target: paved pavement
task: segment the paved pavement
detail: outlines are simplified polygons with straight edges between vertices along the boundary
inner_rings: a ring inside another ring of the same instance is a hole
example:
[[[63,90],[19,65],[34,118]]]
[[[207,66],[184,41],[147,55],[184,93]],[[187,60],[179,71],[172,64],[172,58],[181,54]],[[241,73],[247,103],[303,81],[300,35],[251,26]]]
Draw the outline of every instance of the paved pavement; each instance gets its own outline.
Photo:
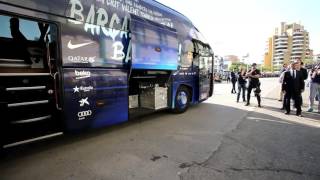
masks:
[[[129,179],[146,180],[181,179],[185,180],[236,179],[279,179],[283,180],[320,179],[320,119],[320,115],[315,113],[304,113],[304,117],[286,116],[279,109],[280,103],[276,100],[277,96],[276,79],[263,79],[262,84],[263,108],[257,108],[253,97],[251,107],[245,107],[243,103],[235,103],[235,96],[229,93],[230,84],[216,84],[214,97],[204,103],[191,107],[186,113],[178,115],[162,112],[146,116],[132,121],[128,123],[78,135],[66,136],[48,141],[12,149],[0,160],[0,179],[8,180],[13,179],[35,180],[40,179],[88,179],[125,180]]]
[[[227,180],[252,179],[267,180],[272,179],[287,180],[320,180],[320,158],[319,154],[320,150],[320,115],[313,113],[305,113],[303,118],[292,115],[290,116],[283,115],[283,112],[279,110],[281,103],[276,101],[278,94],[278,87],[272,88],[273,79],[267,79],[263,81],[263,108],[257,108],[249,109],[247,114],[241,121],[236,128],[224,135],[220,147],[207,160],[199,163],[193,163],[186,173],[183,174],[181,179],[185,180],[189,180],[193,179],[200,180],[216,179],[220,180],[229,179]],[[235,103],[229,102],[232,107],[236,107]],[[308,92],[307,90],[303,97],[307,96]],[[241,104],[238,107],[242,109]]]

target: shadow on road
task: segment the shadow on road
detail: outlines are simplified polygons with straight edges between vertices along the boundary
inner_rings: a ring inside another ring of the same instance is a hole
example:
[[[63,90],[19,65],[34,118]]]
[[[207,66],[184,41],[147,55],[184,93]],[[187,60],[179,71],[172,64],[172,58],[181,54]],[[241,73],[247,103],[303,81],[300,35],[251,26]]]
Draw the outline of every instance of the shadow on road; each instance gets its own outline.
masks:
[[[313,113],[314,112],[309,113],[311,112],[303,112],[303,117],[311,119],[315,121],[316,121],[320,122],[320,114],[315,112]],[[263,108],[266,109],[273,111],[278,112],[284,113],[285,111],[286,110],[281,110],[280,108],[272,106],[265,106],[264,104]],[[293,110],[291,112],[291,116],[294,116],[296,112],[297,111]]]
[[[298,179],[320,179],[320,128],[298,121],[292,121],[268,114],[252,112],[234,107],[208,103],[204,103],[191,107],[186,113],[176,115],[164,111],[136,118],[127,123],[74,135],[68,135],[50,140],[17,147],[6,150],[5,154],[0,160],[0,173],[6,179],[20,179],[24,177],[31,179],[35,177],[45,178],[49,176],[59,179],[59,175],[68,174],[69,168],[67,163],[58,166],[65,166],[65,172],[55,172],[55,164],[59,160],[53,155],[59,152],[67,154],[66,162],[70,159],[78,158],[78,154],[74,153],[74,149],[80,151],[87,146],[98,146],[94,143],[86,144],[97,139],[105,143],[104,151],[97,147],[95,152],[97,156],[105,157],[108,144],[112,141],[112,148],[117,149],[118,153],[124,153],[123,142],[113,142],[120,132],[124,133],[128,132],[128,136],[122,137],[128,139],[124,143],[129,143],[125,150],[135,149],[136,144],[130,141],[131,137],[129,133],[132,129],[139,128],[141,137],[148,137],[150,141],[143,143],[148,145],[155,143],[159,148],[168,150],[167,160],[173,158],[170,154],[170,149],[179,149],[180,156],[188,155],[182,159],[188,159],[191,149],[199,147],[198,141],[205,136],[206,141],[202,142],[203,151],[213,153],[206,161],[196,162],[190,158],[190,162],[180,162],[174,156],[175,168],[189,168],[186,173],[181,174],[180,179]],[[95,163],[102,167],[110,166],[110,162],[102,160],[97,162],[82,156],[86,163],[84,168],[90,168],[96,178],[104,179],[104,176],[99,177],[100,171],[91,168],[90,164]],[[194,140],[189,142],[187,138],[177,140],[173,138],[160,143],[156,142],[164,136],[178,134],[190,137]],[[46,172],[37,172],[37,167],[29,169],[27,174],[25,167],[41,162],[51,168]],[[122,161],[130,164],[130,159],[120,159],[119,162],[113,162],[111,171],[121,172],[126,170],[116,165]],[[212,136],[221,136],[222,142],[218,149],[208,149],[215,140]],[[149,175],[144,172],[135,179],[148,179]],[[265,106],[265,110],[281,112],[278,108]],[[307,113],[307,117],[319,122],[319,116],[314,116]],[[86,175],[80,173],[79,177],[83,179],[92,179],[93,177]],[[25,158],[34,157],[31,162],[26,162]],[[149,157],[142,157],[147,161],[151,161]],[[137,168],[135,173],[139,175],[139,168]],[[145,165],[137,163],[137,167]],[[161,171],[156,175],[161,177]],[[172,180],[177,174],[172,174]],[[150,131],[151,126],[155,131]],[[16,173],[12,174],[13,168]],[[148,152],[139,152],[143,154]]]

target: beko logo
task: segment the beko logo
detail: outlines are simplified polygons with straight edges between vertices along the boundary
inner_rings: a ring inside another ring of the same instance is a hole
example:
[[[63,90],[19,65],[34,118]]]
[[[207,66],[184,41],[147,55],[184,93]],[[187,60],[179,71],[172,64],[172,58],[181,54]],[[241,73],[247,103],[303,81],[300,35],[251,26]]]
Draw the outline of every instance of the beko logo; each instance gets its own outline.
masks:
[[[84,111],[78,112],[77,116],[78,115],[79,120],[83,120],[87,117],[92,115],[92,111],[90,110],[86,110],[88,111]]]
[[[82,70],[84,71],[79,71],[75,70],[75,73],[76,79],[83,79],[91,77],[91,72],[90,71],[86,71]]]
[[[71,62],[76,63],[88,64],[89,63],[94,63],[95,61],[96,56],[92,57],[88,57],[76,56],[68,56],[68,60]]]

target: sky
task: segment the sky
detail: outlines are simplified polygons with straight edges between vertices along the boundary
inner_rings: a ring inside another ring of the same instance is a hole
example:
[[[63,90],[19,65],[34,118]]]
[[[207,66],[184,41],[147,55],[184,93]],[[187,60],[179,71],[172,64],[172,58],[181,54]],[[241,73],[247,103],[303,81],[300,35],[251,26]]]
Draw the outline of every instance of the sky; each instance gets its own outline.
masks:
[[[268,38],[271,36],[275,28],[279,26],[281,22],[285,22],[290,23],[294,22],[301,23],[309,33],[310,37],[310,48],[314,50],[316,54],[320,54],[320,15],[319,10],[320,4],[320,0],[156,0],[178,11],[187,16],[205,37],[217,55],[223,56],[228,55],[236,55],[241,57],[249,53],[249,62],[262,62]]]

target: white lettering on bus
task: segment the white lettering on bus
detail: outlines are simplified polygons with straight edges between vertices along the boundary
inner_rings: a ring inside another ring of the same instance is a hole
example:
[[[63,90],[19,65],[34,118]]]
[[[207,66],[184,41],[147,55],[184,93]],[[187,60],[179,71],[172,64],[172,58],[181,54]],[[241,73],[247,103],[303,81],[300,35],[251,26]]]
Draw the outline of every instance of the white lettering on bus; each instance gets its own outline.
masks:
[[[80,17],[79,21],[84,21],[84,17],[82,13],[83,9],[83,7],[80,1],[78,0],[70,0],[70,3],[68,4],[71,4],[71,12],[70,17],[76,19],[77,19],[76,16],[76,15]]]
[[[90,71],[86,71],[82,70],[84,71],[79,71],[75,70],[75,73],[76,79],[83,79],[91,77],[91,72]]]
[[[129,18],[125,15],[121,25],[121,20],[118,15],[114,12],[111,17],[108,14],[107,9],[101,8],[96,8],[94,3],[91,5],[88,12],[86,17],[84,14],[84,8],[80,0],[70,0],[68,4],[71,4],[70,15],[69,17],[76,20],[69,20],[69,22],[76,24],[84,24],[84,30],[92,35],[101,35],[101,31],[106,37],[110,37],[114,42],[112,46],[114,55],[113,53],[112,59],[122,61],[126,57],[125,61],[128,61],[130,52],[127,51],[128,56],[123,51],[125,46],[120,41],[116,40],[117,37],[122,38],[126,38],[129,42],[129,46],[131,46],[130,36],[129,29]],[[166,25],[173,28],[173,23],[172,25],[171,19],[163,17],[163,14],[154,10],[148,8],[140,4],[138,0],[133,1],[129,0],[98,0],[105,6],[109,6],[115,8],[120,11],[127,13],[131,13],[149,20],[158,22],[158,23]],[[121,26],[121,30],[116,29],[120,24]],[[128,48],[129,51],[132,49]]]
[[[114,50],[114,54],[112,58],[111,56],[112,59],[117,60],[123,60],[124,56],[125,58],[125,53],[123,51],[124,48],[122,43],[120,42],[115,42],[113,45]]]
[[[95,61],[96,56],[92,57],[75,56],[68,56],[68,60],[71,62],[76,63],[81,63],[85,64],[90,63],[94,63]]]

